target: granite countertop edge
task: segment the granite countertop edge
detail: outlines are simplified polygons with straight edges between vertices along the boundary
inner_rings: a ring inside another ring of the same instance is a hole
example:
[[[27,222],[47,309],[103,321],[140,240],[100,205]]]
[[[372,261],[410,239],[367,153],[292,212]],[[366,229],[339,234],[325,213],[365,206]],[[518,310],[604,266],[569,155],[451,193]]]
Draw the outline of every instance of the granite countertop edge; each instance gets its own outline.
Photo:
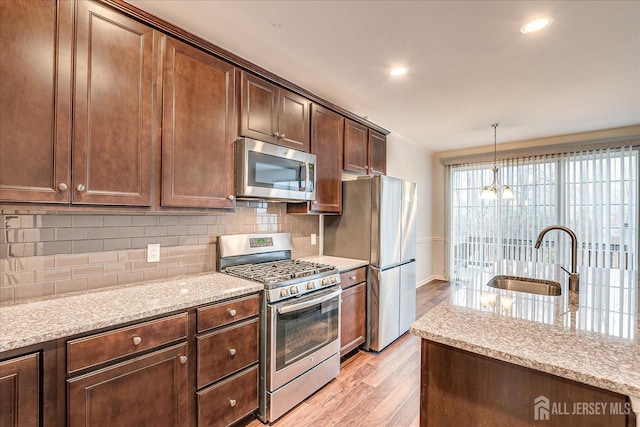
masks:
[[[40,344],[54,340],[145,319],[231,298],[258,292],[264,288],[261,284],[233,277],[219,273],[212,272],[191,276],[184,276],[105,288],[97,290],[71,293],[60,296],[52,296],[0,305],[0,353]],[[192,295],[180,293],[178,286],[195,288]]]
[[[640,385],[619,378],[613,379],[593,372],[589,372],[587,366],[582,369],[574,366],[570,368],[571,361],[569,355],[564,362],[551,362],[527,353],[527,350],[515,348],[510,352],[502,348],[493,347],[489,344],[481,342],[472,333],[466,336],[458,331],[449,333],[445,330],[434,331],[426,325],[430,314],[444,316],[448,315],[446,309],[452,309],[446,300],[433,310],[440,309],[435,313],[429,313],[416,321],[410,328],[410,333],[424,339],[502,361],[564,378],[603,389],[629,396],[640,397]],[[480,318],[491,314],[455,307],[468,315]],[[525,325],[529,323],[518,319],[509,319],[515,324]],[[536,329],[531,325],[534,334]],[[440,321],[445,321],[441,317]],[[497,328],[504,325],[498,325]]]
[[[315,255],[311,256],[302,258],[303,260],[311,262],[317,262],[317,263],[333,265],[341,272],[349,271],[357,268],[369,265],[369,261],[367,260],[340,257],[325,255]]]

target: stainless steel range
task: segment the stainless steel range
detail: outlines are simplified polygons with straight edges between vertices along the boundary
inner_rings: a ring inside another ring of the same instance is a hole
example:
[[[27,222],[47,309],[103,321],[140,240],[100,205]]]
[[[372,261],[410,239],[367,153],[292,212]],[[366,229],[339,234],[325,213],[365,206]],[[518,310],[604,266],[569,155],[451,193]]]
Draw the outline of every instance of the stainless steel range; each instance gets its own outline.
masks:
[[[274,421],[338,375],[340,364],[339,350],[340,312],[340,272],[333,266],[291,259],[292,242],[290,233],[272,233],[268,234],[243,234],[219,236],[217,253],[218,271],[262,283],[266,286],[262,297],[260,351],[260,419],[264,422]]]

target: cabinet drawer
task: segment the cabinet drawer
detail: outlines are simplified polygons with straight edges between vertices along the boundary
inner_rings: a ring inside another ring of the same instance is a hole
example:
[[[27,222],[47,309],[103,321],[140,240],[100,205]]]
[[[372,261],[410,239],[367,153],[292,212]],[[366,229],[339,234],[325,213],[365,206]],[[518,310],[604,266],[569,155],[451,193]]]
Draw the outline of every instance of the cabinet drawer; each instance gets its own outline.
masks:
[[[221,426],[226,426],[240,419],[249,414],[258,408],[258,365],[247,370],[218,384],[205,389],[197,393],[198,407],[198,427]]]
[[[236,299],[222,303],[200,308],[197,311],[197,316],[198,332],[202,332],[210,329],[258,315],[259,311],[259,295],[253,295],[243,298]]]
[[[366,281],[367,277],[367,267],[362,267],[357,269],[341,273],[340,278],[341,276],[341,285],[342,289],[345,289],[356,284]]]
[[[227,375],[244,368],[258,361],[258,340],[259,320],[257,318],[217,331],[207,334],[197,338],[197,386],[200,388]]]
[[[70,373],[106,362],[126,356],[131,355],[182,339],[186,339],[188,319],[187,312],[177,315],[138,324],[120,329],[73,340],[67,342],[67,371]]]

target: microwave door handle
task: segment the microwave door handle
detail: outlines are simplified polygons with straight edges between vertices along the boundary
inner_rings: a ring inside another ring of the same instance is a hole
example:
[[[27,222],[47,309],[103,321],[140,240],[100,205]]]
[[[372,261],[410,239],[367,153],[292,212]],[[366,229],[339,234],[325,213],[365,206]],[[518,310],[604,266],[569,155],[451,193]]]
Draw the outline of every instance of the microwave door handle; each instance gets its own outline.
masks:
[[[285,314],[301,310],[325,302],[334,298],[340,295],[341,291],[342,290],[338,290],[329,294],[328,294],[321,298],[308,301],[296,304],[286,305],[282,307],[278,307],[277,310],[279,314]]]
[[[308,178],[308,176],[307,163],[302,163],[300,164],[299,169],[299,190],[301,191],[305,191]],[[304,180],[303,177],[303,173],[304,175]]]

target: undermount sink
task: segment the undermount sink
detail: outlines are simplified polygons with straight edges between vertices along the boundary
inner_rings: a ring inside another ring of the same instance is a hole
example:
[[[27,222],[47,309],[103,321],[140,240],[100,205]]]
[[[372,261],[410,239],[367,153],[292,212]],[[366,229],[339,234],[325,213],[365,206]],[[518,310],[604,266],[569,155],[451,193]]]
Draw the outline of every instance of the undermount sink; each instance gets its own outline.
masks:
[[[523,277],[502,275],[495,275],[487,284],[487,286],[500,289],[551,296],[557,296],[561,295],[561,286],[559,282],[547,280]]]

